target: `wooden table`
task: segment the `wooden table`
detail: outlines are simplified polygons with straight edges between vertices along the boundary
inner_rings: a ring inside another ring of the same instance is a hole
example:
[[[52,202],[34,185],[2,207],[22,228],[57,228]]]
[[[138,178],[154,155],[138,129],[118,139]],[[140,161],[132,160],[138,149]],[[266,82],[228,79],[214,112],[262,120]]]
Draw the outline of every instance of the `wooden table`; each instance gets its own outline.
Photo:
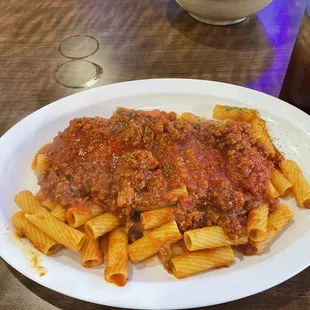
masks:
[[[54,70],[60,65],[69,60],[60,54],[59,45],[63,40],[71,36],[83,34],[93,36],[95,40],[84,36],[74,37],[62,44],[64,54],[78,57],[96,50],[98,41],[100,48],[86,60],[97,64],[103,68],[102,76],[93,87],[126,80],[169,77],[207,79],[221,81],[246,86],[278,97],[305,7],[305,0],[276,0],[260,13],[249,18],[241,24],[229,27],[218,27],[205,25],[196,21],[190,17],[172,0],[103,0],[43,0],[39,1],[25,0],[2,0],[0,4],[0,75],[1,79],[0,92],[0,136],[21,119],[39,108],[62,97],[81,91],[83,89],[69,88],[55,82]],[[26,278],[0,260],[0,309],[101,309],[109,307],[102,307],[70,298],[47,289]],[[310,309],[310,268],[286,282],[263,293],[228,304],[209,308],[214,309],[305,309]],[[92,77],[94,66],[82,60],[69,63],[68,71],[63,66],[58,70],[58,77],[66,83],[76,86]]]

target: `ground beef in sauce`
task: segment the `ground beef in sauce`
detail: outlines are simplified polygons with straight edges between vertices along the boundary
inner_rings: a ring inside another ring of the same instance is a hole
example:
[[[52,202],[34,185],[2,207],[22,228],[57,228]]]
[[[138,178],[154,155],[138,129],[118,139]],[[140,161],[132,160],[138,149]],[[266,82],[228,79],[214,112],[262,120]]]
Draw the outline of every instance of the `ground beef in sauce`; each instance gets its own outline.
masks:
[[[149,210],[163,206],[176,206],[175,217],[181,231],[212,225],[220,225],[231,237],[236,238],[240,233],[248,212],[264,203],[268,203],[272,212],[275,207],[275,201],[269,194],[268,181],[273,164],[252,138],[251,128],[249,124],[243,122],[207,120],[198,124],[193,124],[177,117],[174,112],[168,113],[160,111],[140,111],[118,108],[109,120],[98,117],[88,118],[78,118],[71,121],[69,126],[41,151],[47,156],[47,171],[41,175],[39,182],[44,196],[55,200],[63,206],[69,207],[87,201],[97,204],[123,218],[129,218],[139,211]],[[135,225],[131,230],[132,239],[136,239],[140,233]]]

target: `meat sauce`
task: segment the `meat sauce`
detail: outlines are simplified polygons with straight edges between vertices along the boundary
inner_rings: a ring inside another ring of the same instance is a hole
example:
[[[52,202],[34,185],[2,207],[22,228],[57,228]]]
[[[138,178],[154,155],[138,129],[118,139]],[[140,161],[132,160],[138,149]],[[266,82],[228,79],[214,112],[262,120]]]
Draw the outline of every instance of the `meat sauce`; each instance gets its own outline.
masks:
[[[207,120],[197,125],[180,118],[173,112],[168,113],[157,110],[151,111],[141,111],[118,108],[109,120],[98,117],[73,119],[68,127],[55,138],[51,144],[46,145],[41,152],[47,156],[47,171],[40,176],[39,183],[44,196],[55,200],[63,206],[69,207],[82,205],[99,204],[105,210],[127,219],[139,212],[166,206],[175,206],[175,217],[181,231],[214,225],[220,226],[234,239],[241,233],[241,226],[245,224],[248,212],[264,203],[268,203],[271,211],[276,207],[276,201],[270,196],[268,183],[273,163],[268,160],[263,148],[252,139],[251,126],[244,122]]]

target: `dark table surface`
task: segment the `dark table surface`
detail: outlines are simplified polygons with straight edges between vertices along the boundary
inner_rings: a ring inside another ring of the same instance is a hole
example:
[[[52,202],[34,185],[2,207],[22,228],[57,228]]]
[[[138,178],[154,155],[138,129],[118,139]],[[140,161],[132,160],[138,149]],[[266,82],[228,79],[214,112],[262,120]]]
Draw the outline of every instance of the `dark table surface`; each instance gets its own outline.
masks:
[[[93,75],[97,74],[99,79],[91,87],[99,86],[127,80],[170,77],[207,79],[231,83],[262,91],[275,96],[279,95],[303,14],[306,0],[274,0],[267,8],[238,25],[227,27],[220,27],[205,25],[194,20],[176,4],[175,0],[129,0],[125,1],[109,0],[43,0],[39,1],[25,0],[2,0],[0,6],[0,135],[26,116],[41,107],[62,97],[84,90],[75,87],[94,82]],[[10,309],[113,309],[80,301],[54,292],[26,278],[0,260],[0,309]],[[278,286],[260,294],[227,304],[211,307],[210,309],[299,309],[310,309],[310,268]],[[61,54],[78,58],[91,54],[88,58],[72,61]],[[62,83],[57,83],[55,77]],[[61,84],[71,85],[66,87]]]

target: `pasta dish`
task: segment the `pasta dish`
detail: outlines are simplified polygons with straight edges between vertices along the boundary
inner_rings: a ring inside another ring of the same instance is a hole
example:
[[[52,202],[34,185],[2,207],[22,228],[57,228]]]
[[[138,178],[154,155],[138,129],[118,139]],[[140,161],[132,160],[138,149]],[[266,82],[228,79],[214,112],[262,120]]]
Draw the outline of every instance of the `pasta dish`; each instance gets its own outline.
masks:
[[[310,208],[310,187],[296,163],[285,158],[273,144],[264,120],[260,116],[258,110],[216,105],[213,112],[213,119],[207,119],[188,113],[178,115],[173,112],[135,110],[118,108],[109,120],[99,117],[73,119],[67,128],[37,152],[31,165],[41,189],[35,195],[26,189],[15,196],[15,203],[22,209],[12,217],[14,227],[45,255],[52,255],[63,246],[80,253],[82,267],[93,267],[105,263],[104,275],[107,281],[123,287],[128,279],[128,261],[138,263],[156,254],[166,270],[177,278],[181,278],[214,268],[230,266],[234,261],[234,251],[241,251],[246,255],[262,254],[280,232],[293,218],[293,211],[278,199],[293,194],[300,208]]]

